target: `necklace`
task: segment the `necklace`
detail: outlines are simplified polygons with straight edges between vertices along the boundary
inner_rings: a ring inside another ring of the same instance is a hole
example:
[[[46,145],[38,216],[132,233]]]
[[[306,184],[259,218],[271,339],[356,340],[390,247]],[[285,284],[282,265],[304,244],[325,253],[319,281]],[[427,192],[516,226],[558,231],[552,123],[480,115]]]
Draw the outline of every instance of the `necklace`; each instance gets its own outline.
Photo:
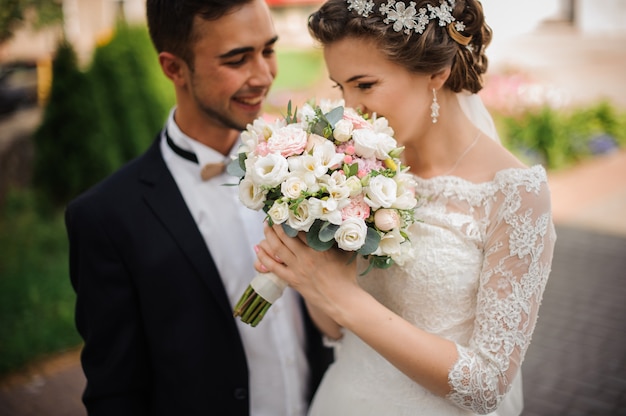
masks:
[[[478,133],[473,141],[464,151],[459,157],[451,168],[447,171],[439,176],[446,176],[452,173],[457,168],[459,164],[462,160],[470,151],[477,143],[479,138],[481,137],[481,132],[479,129]]]

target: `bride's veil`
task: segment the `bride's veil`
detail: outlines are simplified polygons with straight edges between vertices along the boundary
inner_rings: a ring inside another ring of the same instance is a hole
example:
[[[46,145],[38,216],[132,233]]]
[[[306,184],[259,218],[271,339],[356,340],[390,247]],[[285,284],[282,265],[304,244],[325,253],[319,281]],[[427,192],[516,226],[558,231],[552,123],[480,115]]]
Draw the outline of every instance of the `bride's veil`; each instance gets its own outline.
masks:
[[[470,121],[480,129],[485,134],[495,141],[500,142],[499,136],[496,130],[494,122],[492,117],[484,105],[479,95],[471,93],[467,91],[463,91],[456,94],[461,108]]]

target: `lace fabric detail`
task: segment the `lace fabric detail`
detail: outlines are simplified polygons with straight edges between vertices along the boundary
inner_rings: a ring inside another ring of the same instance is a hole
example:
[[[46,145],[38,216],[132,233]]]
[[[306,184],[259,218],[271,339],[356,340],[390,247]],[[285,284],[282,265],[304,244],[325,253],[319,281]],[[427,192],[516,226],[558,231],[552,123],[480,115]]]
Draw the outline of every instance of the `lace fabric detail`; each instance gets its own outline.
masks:
[[[333,410],[317,402],[346,402],[346,396],[354,395],[354,402],[346,405],[349,414],[375,414],[369,411],[376,407],[371,397],[381,397],[386,415],[423,414],[430,415],[487,414],[495,411],[503,400],[518,372],[531,339],[543,293],[550,270],[556,237],[551,217],[550,196],[545,170],[539,165],[528,169],[509,169],[499,172],[491,182],[477,184],[455,177],[416,178],[418,194],[423,202],[416,210],[417,221],[409,230],[413,251],[402,265],[384,271],[373,270],[358,279],[361,286],[383,304],[416,326],[456,342],[459,358],[449,372],[450,394],[445,398],[437,397],[409,379],[348,331],[340,343],[336,362],[320,387],[312,409]],[[367,408],[357,403],[367,398]],[[341,397],[332,391],[342,389]]]

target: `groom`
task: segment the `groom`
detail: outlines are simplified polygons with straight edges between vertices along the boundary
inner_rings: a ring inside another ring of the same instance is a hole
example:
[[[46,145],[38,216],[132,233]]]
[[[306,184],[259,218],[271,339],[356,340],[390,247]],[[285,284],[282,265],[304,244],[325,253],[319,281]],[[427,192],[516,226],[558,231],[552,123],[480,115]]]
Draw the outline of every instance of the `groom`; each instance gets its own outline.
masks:
[[[244,208],[238,202],[237,187],[222,185],[234,181],[219,168],[237,148],[240,131],[256,118],[276,74],[275,42],[277,38],[265,0],[147,0],[148,25],[163,73],[172,81],[177,99],[163,130],[145,153],[69,204],[65,215],[70,247],[70,277],[77,294],[76,323],[84,342],[82,364],[88,382],[82,399],[90,415],[138,416],[143,415],[304,415],[313,391],[329,359],[329,350],[324,349],[295,292],[289,291],[278,300],[261,324],[254,328],[233,319],[232,307],[253,277],[254,245],[262,239],[262,215]]]

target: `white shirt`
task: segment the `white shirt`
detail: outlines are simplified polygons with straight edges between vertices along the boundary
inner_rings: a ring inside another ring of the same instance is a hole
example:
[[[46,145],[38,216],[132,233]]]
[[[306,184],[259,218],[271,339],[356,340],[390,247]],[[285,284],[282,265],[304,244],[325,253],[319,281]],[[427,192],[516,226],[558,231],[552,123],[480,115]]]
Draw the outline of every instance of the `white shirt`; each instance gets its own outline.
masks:
[[[166,142],[164,134],[161,140],[162,154],[205,241],[221,277],[232,308],[255,275],[253,264],[255,259],[254,246],[264,238],[262,229],[265,213],[247,209],[239,200],[237,186],[222,186],[226,184],[237,184],[239,179],[224,173],[206,181],[201,180],[200,171],[203,164],[224,161],[225,157],[220,153],[187,136],[179,129],[174,120],[175,107],[170,113],[166,126],[169,136],[178,147],[196,154],[199,164],[187,160],[175,153]],[[249,374],[251,416],[302,416],[306,414],[306,398],[309,370],[305,352],[305,336],[302,321],[302,313],[295,292],[288,287],[281,298],[274,303],[261,322],[254,328],[235,318],[245,348]],[[230,153],[235,153],[240,145],[236,144]]]

